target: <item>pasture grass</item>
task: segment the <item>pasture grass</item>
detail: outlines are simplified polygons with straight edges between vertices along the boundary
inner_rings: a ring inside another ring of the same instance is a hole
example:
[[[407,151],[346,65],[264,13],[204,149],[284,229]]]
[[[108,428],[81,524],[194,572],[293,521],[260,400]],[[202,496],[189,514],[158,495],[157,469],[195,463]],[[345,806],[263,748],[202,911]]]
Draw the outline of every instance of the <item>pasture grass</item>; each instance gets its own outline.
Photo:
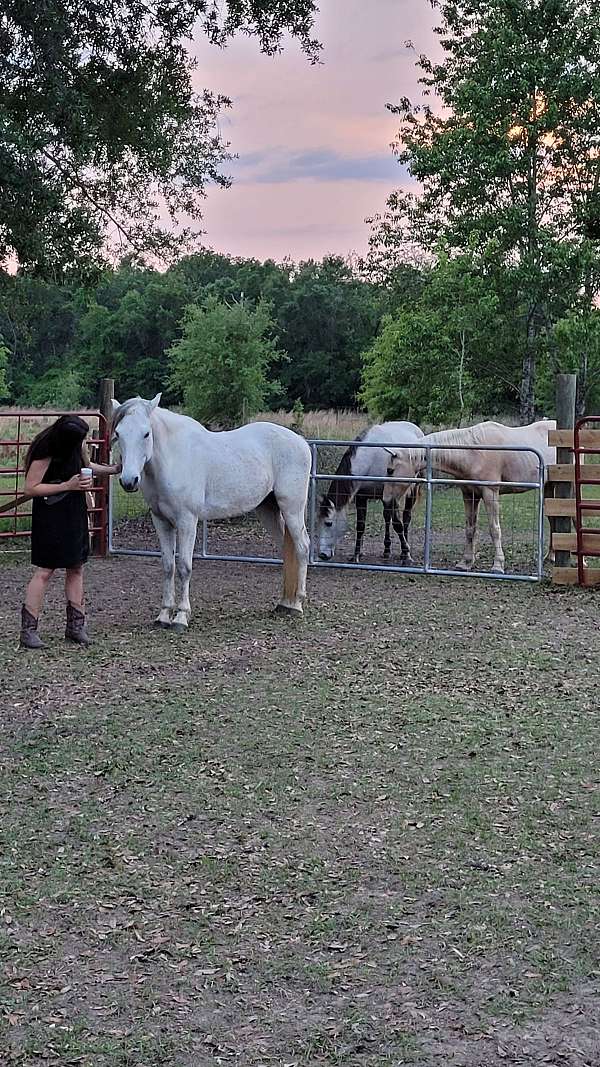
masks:
[[[35,660],[15,650],[11,629],[23,579],[21,568],[5,569],[0,651],[6,670],[2,737],[4,786],[1,798],[4,985],[0,993],[4,1054],[10,1067],[37,1067],[40,1062],[106,1067],[197,1067],[215,1063],[262,1067],[352,1067],[538,1064],[545,1062],[598,1062],[598,884],[596,754],[600,740],[592,685],[600,644],[592,594],[375,575],[312,574],[307,619],[295,626],[267,613],[280,576],[272,570],[203,564],[196,569],[194,626],[183,639],[146,628],[157,602],[160,567],[147,561],[114,560],[91,565],[88,584],[97,640],[90,650],[64,649],[48,611],[49,648]]]

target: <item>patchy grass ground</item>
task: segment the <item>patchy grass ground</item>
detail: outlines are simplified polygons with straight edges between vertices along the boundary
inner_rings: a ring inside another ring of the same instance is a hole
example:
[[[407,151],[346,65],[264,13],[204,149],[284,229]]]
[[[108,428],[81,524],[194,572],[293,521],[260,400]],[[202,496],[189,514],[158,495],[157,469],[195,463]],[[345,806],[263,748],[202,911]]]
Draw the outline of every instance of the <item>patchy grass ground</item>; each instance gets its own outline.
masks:
[[[88,652],[63,646],[60,587],[55,587],[43,622],[48,649],[36,656],[16,649],[17,613],[28,568],[14,559],[1,566],[2,763],[0,883],[3,974],[0,1061],[12,1067],[83,1064],[95,1067],[202,1067],[212,1065],[323,1067],[599,1065],[600,997],[597,821],[599,801],[597,694],[598,601],[593,593],[381,574],[313,572],[306,618],[300,624],[271,617],[280,575],[274,568],[204,563],[195,570],[193,626],[184,639],[148,628],[159,601],[160,567],[154,560],[115,559],[88,565],[88,588],[95,643]]]

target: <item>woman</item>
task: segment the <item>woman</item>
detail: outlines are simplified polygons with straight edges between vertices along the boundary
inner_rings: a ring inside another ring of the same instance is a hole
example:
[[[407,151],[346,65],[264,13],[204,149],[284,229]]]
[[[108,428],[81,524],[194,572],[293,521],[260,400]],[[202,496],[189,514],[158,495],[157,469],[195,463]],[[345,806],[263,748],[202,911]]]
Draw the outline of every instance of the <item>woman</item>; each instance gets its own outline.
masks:
[[[25,492],[33,499],[32,516],[31,557],[35,572],[28,585],[22,612],[20,643],[24,648],[35,649],[44,647],[36,629],[47,587],[55,569],[66,569],[65,590],[67,601],[67,620],[65,638],[87,646],[90,640],[85,627],[83,568],[89,553],[89,541],[86,494],[92,488],[92,478],[81,474],[81,468],[88,467],[96,474],[119,474],[120,466],[91,464],[84,453],[84,440],[89,431],[89,425],[77,415],[64,415],[36,436],[28,449],[25,466]]]

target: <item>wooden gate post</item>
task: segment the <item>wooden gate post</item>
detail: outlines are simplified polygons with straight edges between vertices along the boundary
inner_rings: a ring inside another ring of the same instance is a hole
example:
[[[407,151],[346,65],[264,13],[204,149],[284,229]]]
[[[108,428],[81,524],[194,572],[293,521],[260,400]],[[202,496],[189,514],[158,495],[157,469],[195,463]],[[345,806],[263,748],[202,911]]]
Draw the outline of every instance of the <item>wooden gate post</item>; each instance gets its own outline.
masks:
[[[564,429],[573,430],[575,423],[577,384],[577,374],[556,374],[556,413],[557,429]],[[568,517],[555,517],[551,526],[552,532],[561,533],[572,533],[572,520]],[[573,482],[558,482],[555,487],[555,497],[560,498],[573,498]],[[557,452],[557,464],[574,464],[574,455],[572,450],[558,447]],[[570,552],[565,550],[555,550],[555,567],[570,567]]]
[[[99,393],[99,411],[106,421],[105,428],[107,435],[109,431],[112,418],[112,401],[114,397],[114,379],[101,379]],[[109,496],[109,478],[105,476],[99,479],[105,504],[102,528],[100,535],[100,554],[106,557],[108,550],[108,518]],[[110,443],[108,438],[101,449],[100,463],[108,463],[110,452]]]
[[[106,420],[108,426],[112,418],[112,401],[114,398],[114,379],[105,378],[101,380],[99,394],[99,410]]]

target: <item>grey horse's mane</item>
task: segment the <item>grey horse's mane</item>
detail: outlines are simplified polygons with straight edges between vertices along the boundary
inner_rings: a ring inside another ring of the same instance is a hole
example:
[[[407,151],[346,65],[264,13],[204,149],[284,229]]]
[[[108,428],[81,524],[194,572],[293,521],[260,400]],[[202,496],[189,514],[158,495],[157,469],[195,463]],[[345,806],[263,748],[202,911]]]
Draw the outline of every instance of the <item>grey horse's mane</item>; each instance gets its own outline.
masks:
[[[351,481],[339,481],[333,480],[320,502],[320,511],[322,515],[326,514],[332,506],[337,511],[346,506],[356,494],[356,487]],[[335,473],[335,475],[352,475],[352,461],[358,450],[358,446],[368,435],[377,423],[367,427],[358,434],[354,440],[353,444],[348,447],[342,456]]]
[[[147,405],[149,402],[138,396],[129,399],[119,406],[119,407],[115,412],[112,419],[111,427],[113,432],[127,414],[131,412],[133,408],[141,404]]]

